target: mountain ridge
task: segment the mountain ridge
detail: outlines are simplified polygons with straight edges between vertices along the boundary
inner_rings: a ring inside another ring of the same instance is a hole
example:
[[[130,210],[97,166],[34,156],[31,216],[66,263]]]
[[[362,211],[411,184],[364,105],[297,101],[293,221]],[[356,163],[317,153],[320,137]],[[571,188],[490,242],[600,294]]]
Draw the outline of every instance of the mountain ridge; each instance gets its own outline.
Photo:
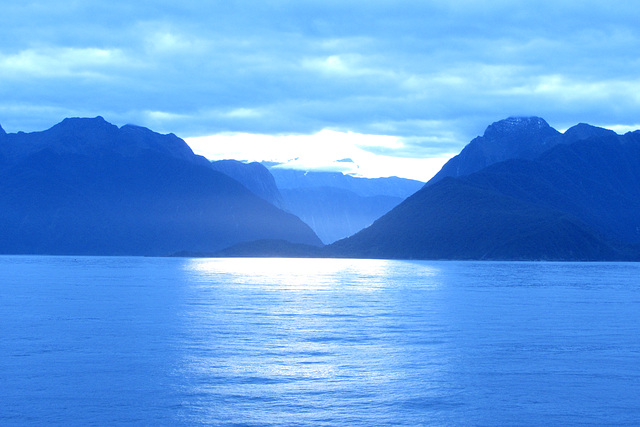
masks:
[[[143,151],[158,151],[186,161],[202,163],[207,160],[200,156],[195,155],[191,149],[184,141],[173,134],[159,134],[143,127],[129,124],[119,127],[108,122],[101,115],[94,118],[66,118],[59,123],[46,130],[27,133],[21,132],[14,134],[7,134],[8,147],[11,151],[8,156],[15,159],[20,159],[43,149],[48,148],[54,151],[90,155],[96,155],[105,150],[117,152],[125,156],[137,156]]]
[[[251,162],[247,163],[231,159],[211,161],[212,168],[235,179],[246,187],[255,194],[273,204],[280,209],[286,209],[281,193],[276,184],[274,177],[264,165],[258,162]]]
[[[424,185],[424,183],[409,179],[395,177],[377,178],[366,178],[356,177],[337,172],[308,171],[280,168],[277,164],[266,163],[282,195],[285,209],[295,214],[312,227],[325,244],[347,237],[370,225],[378,218],[390,210]]]
[[[0,171],[0,253],[21,253],[125,255],[165,255],[181,251],[212,252],[240,242],[264,239],[279,239],[314,245],[322,245],[312,230],[298,218],[277,208],[252,193],[236,180],[213,169],[207,160],[194,154],[184,141],[172,134],[162,135],[145,128],[129,125],[119,128],[99,117],[92,119],[67,119],[43,132],[8,134],[0,150],[4,158]]]
[[[569,141],[556,141],[535,159],[513,158],[494,163],[471,174],[454,177],[446,176],[428,184],[368,228],[353,236],[333,244],[331,250],[338,255],[402,258],[596,260],[640,259],[640,132],[618,135],[608,130],[580,124],[568,137]]]
[[[323,248],[316,234],[294,214],[286,213],[255,193],[260,191],[262,167],[255,171],[243,164],[237,179],[219,171],[205,158],[195,155],[183,140],[172,134],[162,135],[135,125],[116,127],[99,116],[92,119],[69,118],[45,131],[7,134],[0,126],[0,253],[84,254],[115,255],[222,254],[226,256],[322,256],[416,259],[578,260],[640,260],[640,130],[619,135],[610,130],[580,123],[561,134],[538,117],[504,119],[489,126],[483,136],[475,138],[431,180],[365,229]],[[327,176],[322,178],[350,186],[349,178]],[[258,187],[251,192],[241,180],[256,180]],[[233,161],[219,166],[237,167]]]
[[[549,126],[545,120],[539,117],[532,117],[511,117],[493,123],[487,127],[483,135],[475,138],[457,155],[450,159],[435,176],[428,181],[427,186],[432,184],[447,176],[459,177],[475,172],[494,163],[513,158],[523,158],[532,159],[560,141],[556,139],[561,133]]]

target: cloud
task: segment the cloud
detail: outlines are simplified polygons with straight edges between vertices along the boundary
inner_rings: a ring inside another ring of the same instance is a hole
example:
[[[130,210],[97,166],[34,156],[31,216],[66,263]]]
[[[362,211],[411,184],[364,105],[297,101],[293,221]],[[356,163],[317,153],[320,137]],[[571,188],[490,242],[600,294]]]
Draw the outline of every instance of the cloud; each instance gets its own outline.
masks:
[[[3,7],[3,25],[0,29],[0,122],[7,131],[46,129],[66,116],[102,116],[117,124],[134,123],[186,137],[229,133],[284,135],[297,134],[315,135],[323,130],[392,136],[403,143],[397,146],[360,147],[369,153],[406,158],[413,156],[441,156],[458,151],[492,122],[511,115],[540,115],[560,129],[580,122],[623,127],[635,124],[640,113],[639,85],[640,9],[632,2],[569,1],[509,2],[377,0],[336,1],[283,0],[247,1],[109,1],[58,2],[44,0],[37,2],[11,2]]]
[[[6,79],[24,80],[33,78],[88,77],[96,79],[107,77],[105,71],[114,67],[131,66],[134,61],[127,59],[119,49],[82,48],[71,48],[63,47],[59,48],[27,49],[14,54],[0,55],[0,75]]]
[[[187,142],[196,153],[213,160],[232,158],[248,161],[267,161],[280,163],[280,167],[304,170],[329,170],[369,177],[391,176],[396,175],[425,181],[435,174],[451,155],[410,158],[395,155],[396,151],[405,147],[405,141],[397,137],[386,135],[370,135],[351,132],[343,132],[325,130],[311,135],[273,135],[238,133],[213,135],[204,137],[187,138]]]

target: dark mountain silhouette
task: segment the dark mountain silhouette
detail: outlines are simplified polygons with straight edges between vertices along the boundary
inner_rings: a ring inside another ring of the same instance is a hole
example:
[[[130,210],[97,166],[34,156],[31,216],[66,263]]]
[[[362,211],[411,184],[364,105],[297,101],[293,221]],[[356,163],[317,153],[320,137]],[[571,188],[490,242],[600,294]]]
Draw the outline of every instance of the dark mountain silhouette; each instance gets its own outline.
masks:
[[[596,137],[603,138],[617,137],[618,136],[614,131],[598,127],[583,123],[581,123],[570,128],[560,136],[556,137],[558,142],[568,144],[587,139]]]
[[[230,159],[211,162],[212,168],[233,178],[242,184],[255,194],[280,208],[284,207],[282,196],[277,186],[274,178],[266,167],[260,163],[256,162],[246,163],[239,161]]]
[[[324,243],[330,243],[353,234],[367,226],[397,205],[424,185],[422,182],[394,177],[369,179],[345,175],[339,172],[324,172],[284,169],[268,164],[282,195],[285,208],[299,217],[312,228]]]
[[[4,160],[0,167],[0,253],[62,254],[165,255],[179,251],[212,252],[240,242],[264,239],[279,239],[319,246],[320,241],[310,228],[293,215],[286,213],[256,196],[234,179],[213,169],[207,160],[194,154],[182,140],[174,135],[161,135],[144,128],[129,125],[118,128],[100,117],[93,119],[68,119],[44,132],[9,134],[1,138],[0,153]]]
[[[5,160],[5,154],[3,148],[7,145],[6,143],[7,135],[3,128],[0,125],[0,166],[1,168]]]
[[[83,118],[68,118],[48,130],[41,132],[9,134],[3,150],[12,161],[16,162],[43,150],[59,154],[70,154],[86,156],[99,156],[107,152],[117,154],[126,157],[134,157],[149,153],[157,154],[197,164],[204,164],[206,159],[195,155],[184,141],[173,134],[161,135],[153,132],[145,128],[132,125],[126,125],[121,128],[107,122],[101,116],[93,119]]]
[[[455,177],[464,176],[480,170],[492,164],[502,161],[515,158],[533,159],[563,140],[557,138],[562,135],[556,130],[550,127],[546,121],[538,117],[511,117],[492,124],[488,126],[483,136],[476,137],[457,155],[448,161],[442,168],[426,185],[430,185],[448,176]]]
[[[533,159],[517,158],[495,163],[477,172],[456,178],[446,177],[427,185],[368,228],[349,238],[335,243],[328,250],[339,256],[394,258],[598,260],[640,259],[640,131],[620,136],[603,129],[581,124],[560,135],[553,136],[551,131],[533,132],[547,141],[540,142],[526,135],[523,139],[537,148],[548,144],[552,147]]]
[[[624,242],[640,244],[640,131],[620,136],[595,137],[567,145],[560,145],[545,153],[535,161],[510,161],[494,165],[479,173],[468,177],[476,185],[497,190],[503,194],[542,206],[567,212],[579,218],[602,234]]]

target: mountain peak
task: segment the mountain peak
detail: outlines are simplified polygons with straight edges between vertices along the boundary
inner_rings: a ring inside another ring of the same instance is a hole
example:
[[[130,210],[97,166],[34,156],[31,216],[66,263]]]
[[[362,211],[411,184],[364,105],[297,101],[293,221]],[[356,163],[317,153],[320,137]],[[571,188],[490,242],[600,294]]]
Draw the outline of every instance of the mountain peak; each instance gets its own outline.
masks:
[[[533,117],[511,117],[494,123],[487,127],[483,136],[474,139],[469,145],[478,145],[483,147],[482,151],[486,153],[492,153],[498,157],[504,157],[495,160],[504,160],[508,158],[530,158],[539,154],[546,149],[545,147],[548,140],[552,137],[556,137],[561,134],[549,125],[545,120],[539,117],[531,116]]]
[[[81,146],[94,145],[101,145],[105,141],[112,140],[118,131],[118,127],[108,122],[101,115],[94,118],[66,118],[61,122],[55,125],[45,132],[53,136],[53,140],[55,140],[55,145],[59,148],[65,147],[67,150],[73,147],[74,151]]]
[[[239,242],[266,239],[277,239],[320,245],[320,241],[313,231],[298,218],[257,197],[235,180],[212,169],[207,160],[194,154],[185,142],[173,134],[163,135],[142,127],[130,126],[117,127],[96,116],[92,119],[69,118],[47,130],[38,132],[9,134],[0,146],[0,253],[90,254],[95,255],[165,255],[181,251],[211,253]]]
[[[618,136],[614,131],[607,129],[590,125],[585,123],[580,123],[565,131],[564,138],[567,143],[572,143],[577,141],[582,140],[588,139],[594,137],[616,137]]]
[[[517,134],[528,133],[541,133],[552,129],[544,119],[534,116],[529,117],[511,117],[495,122],[487,127],[484,134],[484,138],[498,138],[511,137]]]
[[[209,164],[205,159],[195,155],[188,145],[181,139],[173,134],[164,135],[154,132],[147,128],[133,125],[117,126],[108,122],[101,115],[94,118],[67,118],[45,131],[17,135],[12,145],[9,149],[10,156],[14,161],[45,149],[49,149],[58,153],[69,153],[85,155],[91,155],[109,153],[115,153],[129,157],[145,155],[151,152],[203,164]]]
[[[473,173],[491,164],[515,158],[533,159],[548,149],[554,144],[559,142],[558,138],[561,134],[540,117],[532,116],[530,117],[511,117],[492,123],[485,131],[484,135],[474,138],[459,154],[448,161],[443,167],[426,185],[432,184],[447,176],[461,176]]]
[[[2,137],[6,136],[6,132],[5,131],[0,124],[0,137]]]
[[[118,127],[108,122],[101,116],[97,116],[94,118],[82,118],[78,117],[66,118],[61,122],[53,126],[51,129],[69,129],[85,131],[89,130],[94,131],[98,129],[112,129]]]
[[[427,185],[368,227],[353,236],[333,244],[327,249],[342,256],[357,257],[421,259],[603,260],[637,260],[640,255],[640,231],[638,227],[640,191],[640,138],[632,134],[616,137],[599,136],[612,134],[606,130],[582,124],[568,133],[585,133],[589,142],[572,144],[570,148],[552,148],[535,158],[526,161],[520,152],[504,152],[511,161],[497,163],[500,147],[516,146],[520,151],[530,146],[542,150],[546,146],[523,134],[510,139],[478,137],[443,169],[443,179],[432,185]],[[565,136],[547,138],[546,148],[565,144]],[[507,120],[492,129],[511,126],[520,127],[522,122]],[[483,164],[491,162],[491,166],[480,170]],[[528,121],[525,126],[536,125],[536,121]],[[469,173],[475,168],[478,173]]]

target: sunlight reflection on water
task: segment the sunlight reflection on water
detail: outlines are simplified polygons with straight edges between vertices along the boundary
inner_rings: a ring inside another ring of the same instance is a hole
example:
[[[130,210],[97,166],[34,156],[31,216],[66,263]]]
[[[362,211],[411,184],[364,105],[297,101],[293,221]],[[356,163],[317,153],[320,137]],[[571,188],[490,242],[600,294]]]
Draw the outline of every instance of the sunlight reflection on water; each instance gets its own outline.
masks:
[[[116,424],[187,425],[356,425],[511,425],[554,424],[637,425],[640,418],[640,370],[637,363],[640,352],[640,263],[538,263],[291,259],[203,259],[112,257],[0,257],[0,321],[3,333],[0,343],[0,425],[112,425]]]
[[[414,264],[413,284],[399,279],[397,262],[378,260],[320,259],[192,259],[185,267],[192,279],[194,304],[188,312],[187,333],[199,337],[199,347],[185,356],[184,375],[205,379],[194,391],[223,397],[236,403],[226,407],[229,421],[243,417],[238,411],[250,400],[280,402],[279,418],[269,419],[273,414],[267,411],[256,415],[265,423],[292,423],[304,420],[315,423],[329,423],[332,412],[348,406],[352,412],[363,408],[372,400],[378,401],[383,407],[370,407],[365,419],[371,422],[399,421],[402,417],[383,408],[400,392],[397,388],[410,381],[419,387],[402,393],[406,396],[428,395],[430,387],[425,387],[423,381],[443,383],[441,370],[446,352],[434,349],[418,354],[404,342],[414,335],[406,332],[415,327],[393,306],[416,304],[415,290],[436,289],[438,269],[425,264]],[[221,413],[211,412],[197,421],[207,423],[220,419]],[[433,309],[429,301],[420,301],[422,312],[427,316]],[[389,300],[381,305],[378,292],[389,292]],[[444,344],[442,340],[435,338],[431,340],[438,347]],[[421,377],[409,378],[407,372],[420,373]],[[414,360],[429,354],[428,360]],[[411,366],[418,370],[405,370],[404,366]]]
[[[202,259],[190,259],[185,268],[195,280],[202,284],[215,284],[219,280],[230,280],[239,285],[275,285],[281,290],[285,289],[290,291],[327,290],[337,285],[343,286],[359,286],[365,289],[388,288],[397,284],[393,279],[397,272],[397,262],[382,260],[324,259],[253,258],[206,258]],[[423,281],[428,278],[436,278],[439,269],[426,264],[417,264],[413,270],[415,281],[412,285],[417,285],[431,287],[437,284],[437,280]],[[401,285],[406,285],[404,278]]]

